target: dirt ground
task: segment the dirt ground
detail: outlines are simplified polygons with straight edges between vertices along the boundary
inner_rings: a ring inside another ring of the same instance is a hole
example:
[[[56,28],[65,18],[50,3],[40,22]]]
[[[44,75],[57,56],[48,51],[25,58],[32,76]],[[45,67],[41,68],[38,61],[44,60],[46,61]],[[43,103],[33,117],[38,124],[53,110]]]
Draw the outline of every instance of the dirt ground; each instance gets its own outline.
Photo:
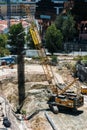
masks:
[[[42,66],[37,64],[26,64],[25,69],[25,92],[27,96],[27,97],[22,108],[22,110],[25,110],[27,114],[25,115],[27,116],[29,120],[27,121],[26,125],[29,126],[29,130],[53,130],[53,129],[50,123],[46,117],[45,113],[49,114],[48,115],[55,127],[55,130],[87,130],[87,119],[86,121],[87,115],[87,96],[84,96],[84,104],[79,110],[77,113],[74,113],[70,111],[61,111],[56,115],[51,112],[48,106],[47,102],[49,98],[49,91],[50,91],[48,83],[46,80]],[[62,61],[61,60],[57,66],[52,66],[53,72],[56,78],[56,83],[61,84],[69,85],[74,79],[72,75],[72,73],[68,65],[71,61],[68,61],[71,59],[65,60]],[[10,80],[11,81],[7,80],[1,84],[0,83],[1,89],[0,91],[4,90],[3,91],[4,95],[6,96],[10,103],[13,109],[16,110],[17,105],[18,101],[18,97],[17,78],[17,71],[15,71],[14,76],[15,77]],[[72,89],[76,89],[76,91],[78,91],[76,87],[74,87],[78,85],[79,90],[82,83],[78,82],[77,83],[76,82],[72,88]],[[16,69],[16,65],[15,68],[13,69]]]
[[[65,129],[70,130],[87,130],[87,120],[86,122],[87,114],[87,96],[84,96],[84,105],[78,109],[77,113],[71,112],[73,111],[68,111],[64,110],[59,112],[60,113],[56,115],[54,114],[48,109],[44,111],[41,111],[31,119],[29,120],[31,124],[33,130],[49,130],[53,129],[51,125],[47,119],[45,115],[45,113],[46,111],[49,116],[49,117],[52,121],[54,125],[56,130],[67,130]],[[63,84],[64,82],[67,85],[71,83],[74,79],[72,75],[72,73],[70,69],[67,69],[66,65],[63,65],[67,62],[69,63],[69,60],[67,61],[64,61],[64,63],[60,63],[60,67],[61,66],[63,67],[59,69],[58,70],[59,66],[55,67],[53,67],[54,72],[55,70],[55,75],[57,76],[59,83]],[[80,90],[80,85],[82,84],[81,82],[77,82],[74,84],[74,88],[75,90],[75,85],[78,85],[77,92],[79,87]],[[49,106],[45,107],[48,108],[48,107]]]

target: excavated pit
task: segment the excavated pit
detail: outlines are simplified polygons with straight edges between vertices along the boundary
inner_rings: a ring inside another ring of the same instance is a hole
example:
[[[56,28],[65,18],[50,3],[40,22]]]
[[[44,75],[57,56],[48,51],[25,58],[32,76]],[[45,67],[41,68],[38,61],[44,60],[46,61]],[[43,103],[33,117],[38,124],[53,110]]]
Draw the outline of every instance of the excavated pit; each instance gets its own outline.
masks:
[[[87,130],[87,119],[86,121],[87,115],[87,98],[85,95],[85,99],[84,106],[80,108],[80,112],[77,113],[77,115],[73,115],[73,113],[63,112],[64,113],[60,112],[60,113],[56,115],[51,112],[48,107],[47,102],[49,98],[49,86],[43,71],[41,68],[41,66],[35,65],[27,65],[25,71],[25,95],[27,96],[25,100],[23,105],[22,110],[27,112],[26,113],[27,117],[29,117],[29,121],[27,121],[27,126],[29,126],[29,129],[32,130],[52,130],[52,128],[45,116],[44,112],[46,111],[53,121],[54,125],[56,126],[57,130],[84,130],[82,129]],[[17,76],[16,76],[13,78],[7,79],[0,82],[0,93],[4,94],[7,98],[12,107],[13,110],[16,110],[18,103],[18,85]],[[61,69],[57,69],[57,74],[60,74],[66,84],[69,84],[66,82],[70,81],[69,82],[73,81],[73,78],[71,74],[70,70],[63,66]],[[60,82],[60,77],[58,77],[58,78]],[[35,116],[34,114],[35,112]],[[85,123],[84,121],[85,119]]]
[[[47,104],[46,103],[48,99],[49,94],[49,90],[47,89],[49,89],[48,85],[49,87],[47,80],[46,82],[46,78],[44,74],[29,74],[25,75],[25,94],[26,96],[22,110],[23,109],[24,111],[25,109],[28,114],[35,110],[39,109],[40,108],[42,109],[47,108]],[[7,81],[7,79],[3,81],[2,82],[0,85],[1,93],[2,91],[5,96],[9,101],[10,104],[11,102],[11,105],[15,111],[16,109],[16,108],[18,105],[18,89],[17,78],[11,78],[13,79],[8,79]]]

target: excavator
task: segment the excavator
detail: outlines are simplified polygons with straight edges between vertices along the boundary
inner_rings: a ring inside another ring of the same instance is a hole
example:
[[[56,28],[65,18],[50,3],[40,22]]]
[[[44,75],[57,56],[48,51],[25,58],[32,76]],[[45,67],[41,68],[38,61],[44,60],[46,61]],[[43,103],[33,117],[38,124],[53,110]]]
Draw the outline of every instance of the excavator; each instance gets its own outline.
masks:
[[[41,40],[37,27],[34,25],[32,25],[33,21],[32,20],[29,30],[35,46],[37,50],[38,54],[41,59],[41,63],[44,71],[45,77],[46,75],[46,80],[47,80],[49,84],[49,88],[51,91],[49,99],[47,103],[48,103],[49,107],[53,113],[57,114],[59,111],[59,107],[65,108],[69,108],[75,110],[76,112],[77,108],[78,108],[82,106],[83,106],[84,102],[84,98],[82,94],[81,93],[77,94],[76,93],[71,91],[66,91],[78,80],[76,79],[69,84],[69,85],[64,87],[64,89],[61,89],[59,86],[59,84],[56,84],[56,80],[57,80],[52,69],[51,65],[49,63],[49,59],[45,52],[45,50],[43,46],[42,45]]]
[[[56,81],[53,71],[51,67],[51,65],[49,65],[49,60],[45,53],[45,51],[43,47],[41,45],[41,41],[39,36],[38,31],[35,26],[34,28],[32,27],[31,26],[30,31],[31,35],[34,42],[34,44],[36,47],[36,49],[40,51],[40,56],[42,59],[42,65],[44,72],[44,73],[46,76],[47,81],[48,81],[50,89],[51,89],[51,95],[48,102],[49,106],[49,107],[54,113],[58,113],[59,111],[58,107],[59,108],[60,107],[65,108],[69,108],[75,110],[73,111],[77,111],[77,108],[81,107],[82,105],[83,107],[84,102],[84,98],[82,94],[80,93],[81,94],[76,94],[76,93],[71,91],[67,91],[77,80],[78,79],[74,79],[74,81],[73,81],[67,86],[63,89],[59,89],[61,88],[54,82]]]
[[[51,95],[48,102],[50,108],[54,113],[58,113],[59,110],[58,109],[59,106],[73,109],[75,111],[84,104],[84,98],[81,94],[77,94],[71,91],[67,91],[69,92],[65,91],[67,90],[75,83],[77,79],[76,79],[69,84],[69,85],[64,88],[65,89],[60,90],[60,86],[59,88],[58,84],[55,83],[56,80],[52,69],[51,65],[49,65],[49,60],[45,53],[45,51],[43,47],[42,48],[40,41],[42,41],[38,39],[40,39],[38,32],[37,30],[36,32],[36,27],[34,28],[31,27],[30,30],[31,35],[34,42],[34,44],[36,47],[36,49],[40,51],[40,56],[42,59],[42,65],[44,72],[44,73],[46,76],[46,78],[49,84],[50,88],[52,91]]]
[[[48,102],[50,109],[56,114],[60,111],[58,110],[63,108],[66,109],[67,108],[73,110],[75,113],[79,107],[83,106],[84,102],[84,98],[82,94],[80,93],[78,94],[73,91],[69,90],[68,89],[73,86],[73,85],[77,80],[78,79],[74,79],[70,84],[63,89],[58,93],[55,94],[53,93]]]

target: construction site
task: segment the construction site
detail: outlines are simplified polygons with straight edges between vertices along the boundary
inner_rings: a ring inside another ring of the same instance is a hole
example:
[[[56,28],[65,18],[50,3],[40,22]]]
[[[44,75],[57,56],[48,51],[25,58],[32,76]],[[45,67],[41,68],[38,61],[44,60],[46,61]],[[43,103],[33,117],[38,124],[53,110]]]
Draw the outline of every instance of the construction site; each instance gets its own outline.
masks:
[[[54,77],[51,78],[56,78],[56,82],[50,83],[46,76],[46,73],[44,73],[43,67],[39,61],[35,59],[26,58],[25,61],[25,66],[24,70],[25,78],[25,93],[26,97],[23,103],[20,114],[16,114],[16,112],[18,105],[18,88],[17,69],[17,65],[14,65],[13,69],[8,66],[1,66],[0,69],[0,102],[2,106],[4,106],[3,110],[1,111],[0,112],[0,117],[1,119],[0,124],[0,128],[4,128],[3,125],[3,116],[1,115],[7,116],[11,123],[11,127],[7,129],[10,130],[16,130],[14,129],[23,130],[67,130],[65,129],[72,130],[86,130],[87,128],[86,115],[87,117],[87,95],[82,95],[81,92],[81,87],[85,84],[74,78],[72,69],[75,64],[75,61],[72,56],[58,56],[58,62],[56,66],[51,66],[51,67]],[[50,99],[49,101],[50,97],[52,98],[51,102],[49,105]],[[54,90],[55,86],[57,86],[57,90]],[[73,105],[74,96],[76,103],[75,101]]]
[[[29,30],[36,49],[38,53],[38,58],[31,58],[24,56],[24,64],[20,63],[19,67],[17,62],[17,64],[5,65],[0,66],[0,129],[7,130],[87,130],[87,119],[86,121],[87,115],[87,83],[85,82],[81,82],[78,78],[74,76],[76,60],[75,59],[79,56],[75,56],[71,55],[71,56],[64,54],[60,55],[56,55],[57,61],[55,64],[52,60],[52,56],[50,56],[46,55],[45,51],[41,44],[42,43],[36,26],[32,25],[34,19],[31,18],[31,21],[27,21],[29,22]],[[22,6],[26,11],[29,16],[27,17],[30,17],[29,7],[25,8],[24,4]],[[22,100],[20,106],[19,104],[19,98],[21,98],[21,100],[23,96],[23,101]],[[19,78],[19,76],[22,71],[23,76],[22,74]],[[20,85],[20,89],[19,91],[19,87]],[[21,93],[20,95],[20,91],[21,89]]]

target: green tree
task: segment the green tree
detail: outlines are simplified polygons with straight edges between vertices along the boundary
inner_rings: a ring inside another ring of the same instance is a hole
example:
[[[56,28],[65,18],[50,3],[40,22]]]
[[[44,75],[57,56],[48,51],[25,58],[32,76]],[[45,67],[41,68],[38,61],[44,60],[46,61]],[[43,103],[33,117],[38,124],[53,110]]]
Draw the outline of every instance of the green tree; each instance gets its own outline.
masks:
[[[7,36],[4,34],[0,34],[0,46],[4,47],[4,49],[7,43]]]
[[[24,29],[21,23],[17,24],[15,24],[10,27],[9,34],[9,38],[11,42],[10,43],[11,46],[19,47],[19,48],[22,47],[23,49],[25,42],[24,38],[25,34]],[[20,49],[18,49],[18,50],[19,50]]]
[[[18,24],[13,25],[10,27],[9,34],[10,32],[9,39],[11,40],[10,44],[11,46],[15,46],[17,50],[17,54],[18,56],[17,60],[18,70],[18,83],[19,97],[19,106],[18,111],[19,113],[23,104],[23,102],[25,98],[25,87],[24,84],[25,86],[24,82],[25,82],[24,76],[25,78],[24,73],[24,58],[23,53],[25,41],[25,36],[24,29],[22,25],[22,23],[20,23]]]
[[[62,28],[61,28],[63,24],[64,18],[62,15],[60,15],[56,17],[55,24],[57,28],[58,29],[62,31]]]
[[[55,24],[53,24],[47,28],[46,35],[45,34],[46,42],[46,46],[48,50],[48,51],[52,53],[57,52],[57,51],[62,49],[62,43],[63,37],[61,31],[56,28]]]
[[[3,56],[11,54],[10,53],[8,49],[6,49],[7,39],[7,35],[5,34],[0,34],[0,56]]]
[[[60,29],[63,35],[63,40],[66,41],[70,41],[74,39],[72,38],[74,38],[76,33],[75,22],[74,17],[69,13],[65,14],[67,15],[61,15],[56,18],[55,24],[58,30],[59,29]]]
[[[65,41],[69,41],[73,40],[74,37],[76,32],[75,27],[75,23],[74,19],[72,15],[68,14],[63,23],[62,30],[62,31],[64,38]]]

